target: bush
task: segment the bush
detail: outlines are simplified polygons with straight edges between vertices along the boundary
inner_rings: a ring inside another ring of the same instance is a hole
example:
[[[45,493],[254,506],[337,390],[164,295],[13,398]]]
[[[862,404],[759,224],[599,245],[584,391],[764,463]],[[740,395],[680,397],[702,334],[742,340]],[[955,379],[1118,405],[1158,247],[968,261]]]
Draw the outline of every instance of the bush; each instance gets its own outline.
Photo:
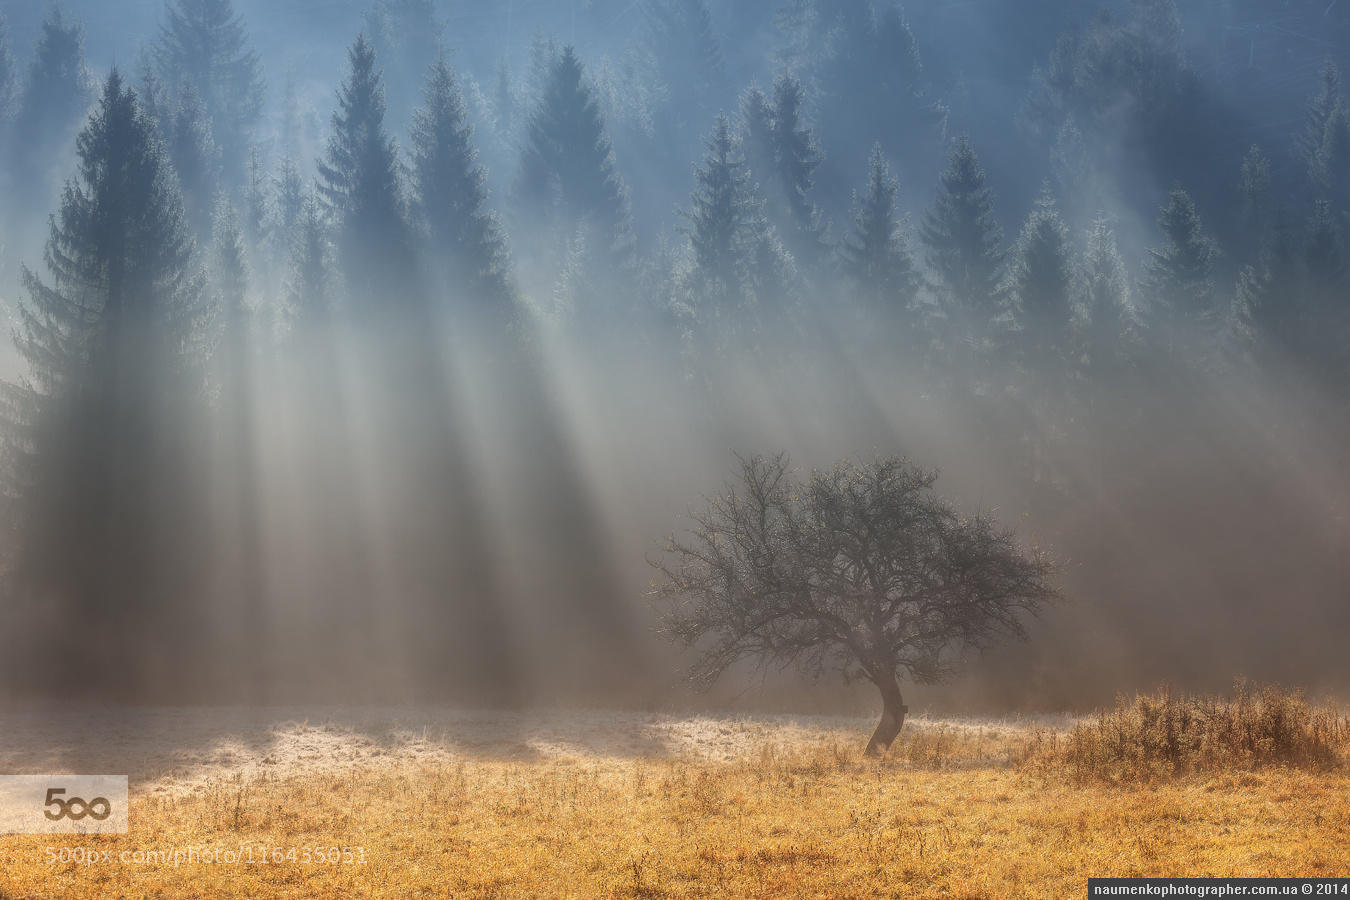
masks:
[[[1078,724],[1063,742],[1055,741],[1048,754],[1069,767],[1079,780],[1133,781],[1161,779],[1199,773],[1284,766],[1323,771],[1341,766],[1350,740],[1350,721],[1333,707],[1309,705],[1300,692],[1286,692],[1274,686],[1255,688],[1239,681],[1231,699],[1174,695],[1168,687],[1130,700],[1122,697],[1115,709],[1098,713],[1092,720]]]

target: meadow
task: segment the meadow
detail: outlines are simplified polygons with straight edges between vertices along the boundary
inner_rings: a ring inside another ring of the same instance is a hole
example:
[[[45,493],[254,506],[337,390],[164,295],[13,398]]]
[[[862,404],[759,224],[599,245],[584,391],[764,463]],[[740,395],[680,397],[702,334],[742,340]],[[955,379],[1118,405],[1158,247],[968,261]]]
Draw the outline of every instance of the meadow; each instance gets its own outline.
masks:
[[[67,762],[154,760],[133,774],[132,829],[126,836],[0,836],[0,898],[155,897],[841,897],[990,898],[1083,896],[1088,875],[1346,875],[1350,870],[1350,776],[1345,767],[1350,722],[1337,709],[1309,705],[1296,695],[1243,690],[1228,701],[1155,694],[1091,716],[1012,720],[913,719],[885,759],[865,759],[860,752],[870,728],[865,720],[775,717],[688,717],[581,710],[538,714],[398,711],[323,712],[323,721],[243,712],[199,716],[179,711],[141,711],[142,720],[107,740],[73,744],[55,726]],[[0,728],[0,765],[10,770],[36,765],[37,750]],[[150,754],[154,728],[197,750]]]

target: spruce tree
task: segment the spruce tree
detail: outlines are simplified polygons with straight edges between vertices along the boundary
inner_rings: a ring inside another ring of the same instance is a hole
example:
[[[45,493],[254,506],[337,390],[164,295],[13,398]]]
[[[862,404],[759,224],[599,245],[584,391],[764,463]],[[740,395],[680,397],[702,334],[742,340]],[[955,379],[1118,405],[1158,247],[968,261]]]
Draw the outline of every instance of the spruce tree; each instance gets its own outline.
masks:
[[[424,104],[414,115],[411,139],[413,214],[438,268],[445,289],[454,291],[463,312],[473,311],[483,324],[494,319],[500,324],[510,319],[512,299],[505,242],[496,218],[486,208],[486,172],[478,163],[464,102],[449,65],[442,59],[432,67],[424,92]]]
[[[379,303],[407,304],[416,300],[411,276],[414,260],[409,230],[405,217],[397,149],[384,127],[384,88],[371,45],[360,35],[348,52],[349,72],[340,89],[326,155],[318,164],[320,192],[335,227],[339,263],[344,275],[348,297],[359,317]]]
[[[168,136],[172,128],[173,104],[169,97],[168,90],[158,73],[158,69],[149,50],[143,46],[138,51],[137,63],[138,81],[137,95],[139,104],[147,116],[155,125],[161,139],[168,143]]]
[[[950,153],[946,170],[941,175],[936,206],[926,213],[920,228],[920,237],[926,247],[929,266],[935,276],[949,315],[958,331],[978,340],[989,334],[994,318],[999,314],[997,289],[1004,253],[1000,247],[1002,232],[993,214],[993,195],[985,180],[985,174],[968,139],[962,135],[955,143]]]
[[[918,126],[930,125],[936,118],[923,100],[923,68],[916,39],[899,6],[887,2],[877,22],[875,39],[871,59],[876,77],[870,87],[872,99],[884,113],[879,116],[880,140],[899,142],[912,137]]]
[[[53,3],[42,21],[41,31],[20,97],[11,134],[11,164],[14,168],[14,188],[23,194],[25,201],[35,201],[44,188],[54,160],[65,158],[65,149],[86,109],[89,93],[83,50],[84,32],[79,23],[68,20],[60,5]]]
[[[1305,114],[1304,132],[1296,139],[1296,148],[1315,176],[1316,160],[1321,151],[1326,132],[1326,127],[1333,114],[1344,105],[1339,69],[1331,58],[1326,58],[1320,73],[1319,92],[1309,101]]]
[[[1021,354],[1024,365],[1044,371],[1064,365],[1067,359],[1072,313],[1071,288],[1071,269],[1067,230],[1059,216],[1048,183],[1043,189],[1019,236],[1009,274],[1009,290],[1014,306],[1014,314],[1019,333]]]
[[[445,23],[437,14],[435,0],[376,0],[374,6],[363,15],[365,33],[376,55],[385,69],[385,83],[399,86],[416,84],[423,80],[428,70],[437,63],[444,51],[443,38]],[[388,120],[395,131],[401,131],[413,116],[416,94],[410,89],[393,91],[389,99]]]
[[[493,98],[494,123],[498,139],[504,142],[512,141],[517,132],[518,106],[517,89],[507,62],[504,58],[498,60],[495,71]]]
[[[572,47],[567,45],[549,66],[546,87],[528,126],[517,195],[528,209],[549,213],[564,233],[571,233],[579,224],[588,223],[599,229],[608,258],[614,263],[626,266],[632,261],[635,247],[626,188],[616,170],[614,153],[594,91],[585,79],[582,65]]]
[[[241,16],[235,11],[232,0],[170,0],[165,7],[166,17],[155,50],[160,73],[173,93],[180,94],[190,86],[201,99],[212,131],[222,146],[226,183],[232,187],[242,184],[249,141],[262,112],[264,93],[261,59],[251,47]]]
[[[751,177],[765,197],[766,216],[779,232],[789,236],[792,250],[800,258],[816,262],[823,254],[824,230],[819,211],[809,196],[817,169],[823,157],[813,131],[803,120],[804,91],[796,77],[784,74],[776,79],[771,101],[756,85],[749,88],[741,99],[742,146]]]
[[[254,338],[256,317],[248,301],[249,275],[244,236],[233,206],[222,195],[216,206],[208,269],[218,329],[213,370],[217,384],[215,412],[219,435],[214,445],[214,469],[226,489],[212,497],[214,583],[218,601],[231,604],[245,622],[258,622],[265,609],[264,550],[261,530],[262,502],[257,450],[257,352]],[[263,649],[273,638],[250,627],[224,628],[218,638],[231,654],[251,653],[257,661],[238,677],[254,691],[265,689],[266,668],[271,656]]]
[[[208,272],[219,325],[218,374],[227,393],[240,387],[248,369],[247,353],[250,344],[251,314],[247,299],[249,275],[244,238],[235,210],[228,200],[220,197],[213,212],[213,230]]]
[[[762,203],[745,165],[740,145],[725,114],[719,114],[709,139],[703,165],[695,171],[695,187],[689,210],[681,210],[693,257],[693,267],[685,279],[686,300],[705,339],[727,346],[772,324],[783,324],[785,307],[795,292],[794,265],[762,212]]]
[[[271,180],[271,198],[268,204],[272,220],[267,226],[268,232],[277,238],[277,245],[286,255],[296,237],[303,213],[306,196],[305,185],[294,160],[288,156],[281,160],[278,170]]]
[[[1272,198],[1270,163],[1268,158],[1258,145],[1252,144],[1242,162],[1239,185],[1241,201],[1241,214],[1244,238],[1242,245],[1247,252],[1258,251],[1265,241],[1270,224]]]
[[[1346,294],[1347,265],[1342,243],[1340,223],[1327,200],[1320,200],[1314,203],[1313,213],[1308,222],[1304,253],[1305,289],[1306,301],[1311,306],[1313,319],[1324,319],[1329,324],[1335,316],[1350,307]]]
[[[1332,112],[1326,123],[1322,142],[1312,162],[1312,174],[1320,197],[1328,202],[1332,210],[1341,214],[1350,213],[1350,114],[1343,105]]]
[[[746,232],[756,213],[750,175],[725,115],[719,115],[708,141],[704,163],[695,173],[696,187],[689,210],[682,213],[688,224],[686,230],[693,252],[695,290],[714,305],[730,302],[739,289],[744,272]]]
[[[1150,250],[1144,286],[1144,323],[1150,342],[1165,354],[1178,359],[1182,353],[1199,354],[1202,358],[1215,348],[1219,333],[1225,322],[1213,282],[1216,247],[1204,231],[1195,203],[1184,189],[1177,187],[1171,191],[1158,220],[1164,239],[1163,246]]]
[[[917,42],[900,9],[895,4],[875,4],[868,0],[803,0],[792,4],[780,18],[780,28],[786,32],[790,48],[782,55],[785,66],[810,87],[819,131],[832,151],[818,177],[826,197],[836,191],[840,194],[865,162],[871,142],[878,141],[888,148],[925,156],[936,147],[941,111],[925,96],[923,68]],[[832,142],[829,136],[847,134],[862,139],[849,142]]]
[[[243,202],[244,215],[241,231],[246,245],[256,253],[268,242],[272,225],[271,204],[268,188],[268,177],[260,150],[256,146],[250,148]]]
[[[136,646],[133,632],[152,612],[161,626],[172,629],[171,609],[155,607],[173,589],[160,578],[161,554],[182,552],[186,462],[180,454],[183,405],[195,363],[185,354],[200,326],[202,287],[176,181],[151,124],[115,69],[106,80],[99,102],[77,140],[78,168],[51,223],[47,254],[48,280],[25,271],[29,300],[21,306],[17,346],[29,369],[25,378],[6,387],[15,416],[8,438],[19,464],[9,494],[18,501],[24,541],[15,574],[30,592],[45,595],[102,636],[111,653],[96,656],[105,663]],[[122,660],[129,665],[91,674],[126,681],[133,660]]]
[[[9,154],[11,146],[11,130],[16,109],[17,85],[9,40],[8,24],[4,15],[0,12],[0,149]],[[0,245],[10,245],[6,235],[10,227],[21,227],[20,223],[8,221],[14,214],[14,210],[6,208],[0,211]],[[12,196],[11,179],[18,174],[7,161],[0,164],[0,190]],[[7,273],[8,263],[0,257],[0,273]]]
[[[844,274],[851,282],[865,312],[875,315],[899,328],[906,341],[912,341],[918,326],[917,294],[919,280],[896,210],[898,183],[891,173],[879,143],[872,150],[866,191],[861,196],[855,193],[853,229],[839,247]]]
[[[668,154],[691,146],[726,95],[727,83],[725,63],[705,0],[643,0],[648,26],[647,42],[663,104],[656,119],[658,149]]]
[[[1089,230],[1086,247],[1080,270],[1080,341],[1087,372],[1100,381],[1119,372],[1129,359],[1129,346],[1134,328],[1128,278],[1123,260],[1118,250],[1114,232],[1104,215],[1099,215]]]
[[[1239,273],[1236,307],[1240,336],[1251,354],[1258,362],[1291,359],[1307,346],[1304,324],[1305,317],[1297,242],[1283,215],[1277,215],[1256,263],[1243,266]]]
[[[7,18],[0,12],[0,146],[4,146],[8,136],[10,122],[14,115],[17,95],[17,82],[10,42]]]
[[[1065,203],[1065,216],[1071,224],[1079,222],[1085,215],[1091,215],[1100,207],[1098,181],[1094,174],[1092,159],[1084,137],[1073,116],[1069,115],[1060,127],[1051,150],[1052,171],[1058,195]]]
[[[322,334],[332,322],[334,300],[331,274],[332,256],[327,226],[324,220],[321,203],[314,196],[306,196],[302,199],[290,250],[289,275],[287,289],[287,300],[291,321],[291,335],[301,342]]]
[[[822,227],[820,214],[809,194],[814,183],[815,173],[823,158],[813,131],[803,120],[802,109],[805,97],[801,82],[791,75],[782,74],[774,82],[772,126],[774,157],[777,169],[777,191],[769,196],[779,196],[779,213],[771,218],[779,231],[793,236],[792,247],[800,258],[818,257],[822,248]]]
[[[765,93],[756,85],[751,85],[742,96],[740,106],[740,122],[744,160],[751,178],[763,188],[771,187],[776,175],[773,110]]]
[[[217,154],[204,104],[192,86],[188,85],[184,89],[165,138],[171,161],[179,179],[188,221],[198,242],[204,246],[211,242],[214,209],[218,187]]]
[[[1343,390],[1350,371],[1350,300],[1350,276],[1340,225],[1328,200],[1316,200],[1313,213],[1308,223],[1304,249],[1304,285],[1303,296],[1309,329],[1307,354],[1312,372],[1325,384],[1337,391]]]
[[[271,199],[268,206],[271,211],[271,222],[266,229],[280,241],[278,245],[288,252],[300,225],[300,221],[305,209],[305,183],[293,158],[285,156],[271,179]]]
[[[279,140],[281,157],[295,160],[304,156],[303,149],[305,145],[307,118],[297,90],[295,71],[288,72],[284,86]]]

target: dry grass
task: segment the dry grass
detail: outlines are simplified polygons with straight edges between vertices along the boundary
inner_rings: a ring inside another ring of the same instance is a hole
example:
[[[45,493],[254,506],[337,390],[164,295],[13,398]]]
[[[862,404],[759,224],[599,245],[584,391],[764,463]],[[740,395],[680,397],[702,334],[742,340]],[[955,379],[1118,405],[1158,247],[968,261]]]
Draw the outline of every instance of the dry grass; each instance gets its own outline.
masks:
[[[1180,734],[1240,733],[1243,752],[1184,755],[1186,775],[1113,782],[1071,776],[1077,759],[1102,759],[1133,772],[1138,763],[1115,763],[1105,736],[1131,727],[1154,748],[1156,730],[1192,720],[1157,696],[1050,739],[1045,731],[1004,726],[910,725],[890,756],[879,763],[859,756],[866,733],[804,743],[767,742],[739,759],[603,757],[513,759],[469,754],[448,762],[373,760],[363,768],[321,774],[216,778],[194,792],[137,793],[130,835],[76,838],[0,836],[0,897],[918,897],[993,898],[1081,896],[1089,875],[1345,875],[1350,825],[1350,777],[1315,752],[1305,758],[1316,768],[1299,768],[1246,731],[1216,732],[1212,725],[1179,728]],[[362,847],[365,862],[325,862],[138,864],[118,860],[123,850],[252,851],[314,847]],[[47,863],[44,849],[64,842],[111,852],[109,864]],[[1304,723],[1291,709],[1252,693],[1239,712],[1222,706],[1238,723],[1271,722],[1277,709]],[[1344,719],[1340,720],[1322,739],[1345,742]],[[1287,733],[1274,725],[1257,736]]]
[[[1055,733],[1039,734],[1030,753],[1044,763],[1066,770],[1080,781],[1154,781],[1193,774],[1251,770],[1285,766],[1317,772],[1341,768],[1350,744],[1350,720],[1334,707],[1310,705],[1299,692],[1285,692],[1274,686],[1255,688],[1239,681],[1230,699],[1178,695],[1165,687],[1152,694],[1120,699],[1117,707],[1076,725],[1063,741]]]

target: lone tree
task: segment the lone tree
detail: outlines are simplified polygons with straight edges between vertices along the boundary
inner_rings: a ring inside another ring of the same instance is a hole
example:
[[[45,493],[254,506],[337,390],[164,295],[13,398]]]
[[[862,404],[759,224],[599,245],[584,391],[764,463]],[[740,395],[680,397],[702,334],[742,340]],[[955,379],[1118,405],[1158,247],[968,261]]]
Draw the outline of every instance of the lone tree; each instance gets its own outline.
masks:
[[[666,556],[652,564],[665,576],[654,595],[665,608],[664,628],[673,639],[701,651],[689,675],[703,689],[739,660],[750,657],[763,665],[798,665],[813,679],[828,670],[841,672],[846,681],[862,676],[876,685],[884,699],[881,720],[865,749],[868,756],[883,753],[899,733],[907,710],[899,687],[902,673],[917,683],[936,683],[951,675],[967,651],[983,649],[1003,637],[1025,637],[1022,618],[1058,596],[1050,582],[1054,564],[1043,551],[1021,549],[1011,533],[983,514],[964,518],[932,490],[937,475],[900,458],[883,458],[865,466],[844,462],[827,471],[813,471],[805,485],[795,482],[785,455],[741,459],[741,483],[708,500],[685,540],[672,537]]]

